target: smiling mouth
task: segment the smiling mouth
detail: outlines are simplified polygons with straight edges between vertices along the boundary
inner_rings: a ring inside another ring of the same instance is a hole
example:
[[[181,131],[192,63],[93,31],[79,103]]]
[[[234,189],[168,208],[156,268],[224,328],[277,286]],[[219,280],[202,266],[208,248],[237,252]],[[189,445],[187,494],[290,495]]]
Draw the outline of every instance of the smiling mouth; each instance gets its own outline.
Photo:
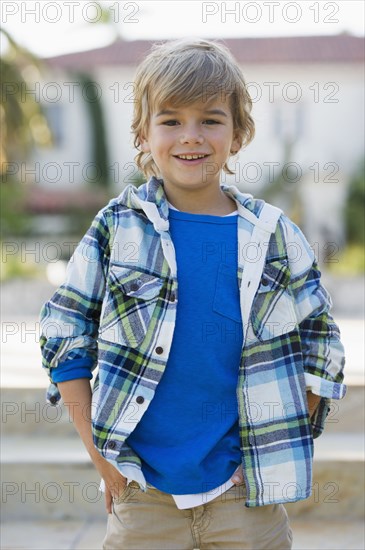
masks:
[[[205,158],[209,156],[208,154],[184,154],[182,155],[174,155],[175,157],[180,159],[183,160],[196,160]]]

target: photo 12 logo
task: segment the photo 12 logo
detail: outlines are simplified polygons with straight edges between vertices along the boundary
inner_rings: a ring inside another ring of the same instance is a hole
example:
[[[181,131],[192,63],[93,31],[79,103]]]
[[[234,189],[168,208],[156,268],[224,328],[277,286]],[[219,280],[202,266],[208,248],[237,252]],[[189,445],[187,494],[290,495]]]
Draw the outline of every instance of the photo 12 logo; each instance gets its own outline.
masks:
[[[263,24],[268,23],[272,24],[279,22],[296,23],[301,22],[310,14],[311,23],[319,23],[336,24],[340,22],[336,17],[340,10],[338,2],[291,2],[269,1],[261,2],[255,1],[241,2],[216,2],[202,2],[202,22],[206,23],[214,20],[223,23],[229,22],[242,23],[259,23]]]
[[[116,1],[110,5],[105,4],[105,2],[63,1],[42,2],[38,1],[27,1],[3,1],[1,8],[1,23],[4,25],[16,17],[22,23],[26,23],[30,21],[37,23],[43,22],[50,23],[57,23],[62,20],[72,23],[80,19],[88,23],[95,23],[108,21],[115,23],[132,24],[139,23],[138,14],[140,10],[139,4],[135,2],[124,2]]]

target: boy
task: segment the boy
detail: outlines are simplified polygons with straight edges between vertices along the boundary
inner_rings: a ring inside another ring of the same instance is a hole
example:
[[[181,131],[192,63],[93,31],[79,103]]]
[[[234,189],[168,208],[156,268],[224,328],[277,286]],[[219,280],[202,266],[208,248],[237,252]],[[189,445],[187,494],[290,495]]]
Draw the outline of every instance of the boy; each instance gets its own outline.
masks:
[[[227,160],[252,140],[254,133],[250,98],[239,67],[225,47],[209,40],[178,40],[155,47],[139,67],[136,77],[133,131],[138,152],[136,163],[150,180],[138,189],[131,185],[99,213],[69,263],[67,279],[42,311],[42,347],[44,364],[52,382],[49,399],[56,403],[60,392],[66,404],[72,403],[73,420],[104,483],[109,525],[103,549],[185,549],[202,548],[241,549],[290,549],[292,536],[283,503],[307,498],[311,494],[313,439],[322,433],[331,398],[343,398],[343,351],[337,327],[329,314],[330,298],[322,286],[314,255],[302,233],[280,210],[220,182],[221,170],[229,171]],[[92,395],[89,380],[97,363],[99,368]],[[92,428],[88,415],[92,407]]]

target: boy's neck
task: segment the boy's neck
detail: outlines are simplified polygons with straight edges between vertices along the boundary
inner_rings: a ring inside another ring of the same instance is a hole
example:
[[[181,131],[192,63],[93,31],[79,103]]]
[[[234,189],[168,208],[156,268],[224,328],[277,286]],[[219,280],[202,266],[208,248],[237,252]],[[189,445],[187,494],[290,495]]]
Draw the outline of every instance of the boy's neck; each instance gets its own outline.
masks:
[[[226,195],[219,189],[218,190],[217,194],[212,197],[198,192],[191,192],[187,194],[181,194],[180,191],[174,192],[175,190],[171,191],[165,191],[168,201],[177,209],[183,212],[195,214],[203,214],[220,216],[224,216],[236,211],[237,207],[235,201]]]

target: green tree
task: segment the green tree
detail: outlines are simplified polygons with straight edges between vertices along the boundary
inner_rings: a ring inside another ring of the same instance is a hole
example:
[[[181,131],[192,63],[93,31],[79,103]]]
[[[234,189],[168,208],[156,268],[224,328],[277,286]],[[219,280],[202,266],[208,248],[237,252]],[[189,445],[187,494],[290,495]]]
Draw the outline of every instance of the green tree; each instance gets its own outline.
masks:
[[[283,160],[280,164],[280,169],[276,169],[275,177],[265,183],[260,195],[264,200],[280,208],[298,224],[302,224],[303,214],[303,207],[299,191],[299,181],[297,181],[297,172],[290,169],[292,158],[292,153],[295,143],[291,141],[287,141],[283,143]]]
[[[40,76],[42,69],[42,62],[33,54],[25,48],[19,45],[4,28],[0,28],[0,32],[8,43],[8,47],[0,57],[1,90],[0,97],[0,119],[2,130],[1,134],[0,147],[1,175],[6,174],[9,169],[9,163],[14,162],[22,157],[26,157],[33,145],[43,146],[52,144],[52,135],[45,116],[37,99],[29,91],[34,88],[34,84]],[[8,178],[2,177],[2,183]]]
[[[0,57],[1,90],[0,95],[0,122],[1,126],[0,147],[0,171],[1,183],[0,187],[1,231],[2,235],[14,235],[28,231],[30,219],[26,212],[24,205],[26,198],[26,189],[19,180],[19,160],[25,160],[33,146],[46,146],[52,144],[52,135],[45,116],[39,103],[33,94],[28,93],[40,76],[42,69],[42,63],[37,57],[25,48],[19,45],[5,29],[0,28],[1,36],[7,41],[8,46]]]
[[[364,224],[365,210],[365,157],[359,165],[350,182],[345,211],[345,221],[347,242],[351,244],[365,245],[365,228]]]
[[[93,179],[98,186],[107,187],[111,184],[108,166],[108,152],[106,138],[106,131],[102,107],[100,100],[98,96],[96,84],[90,75],[80,72],[75,74],[80,83],[82,88],[88,90],[87,99],[85,99],[89,113],[92,130],[92,160],[96,167],[98,178]]]

